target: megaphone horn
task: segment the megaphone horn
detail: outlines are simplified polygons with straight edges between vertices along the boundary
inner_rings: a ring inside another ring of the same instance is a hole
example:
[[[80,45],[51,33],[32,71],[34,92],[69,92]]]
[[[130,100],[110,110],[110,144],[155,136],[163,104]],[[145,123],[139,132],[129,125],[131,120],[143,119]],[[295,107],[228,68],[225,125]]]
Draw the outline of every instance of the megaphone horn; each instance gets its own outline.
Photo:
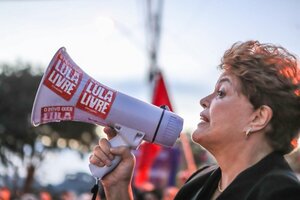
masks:
[[[32,111],[32,124],[35,126],[51,122],[70,121],[80,121],[105,126],[109,126],[115,128],[119,136],[111,142],[112,146],[125,145],[135,148],[144,140],[169,147],[173,146],[179,136],[183,126],[183,119],[177,115],[170,111],[153,105],[134,98],[110,88],[98,82],[84,72],[70,57],[67,53],[65,48],[63,47],[56,52],[44,74],[38,89],[35,99]],[[100,173],[92,166],[91,170],[94,176],[100,178],[111,169],[106,170]]]

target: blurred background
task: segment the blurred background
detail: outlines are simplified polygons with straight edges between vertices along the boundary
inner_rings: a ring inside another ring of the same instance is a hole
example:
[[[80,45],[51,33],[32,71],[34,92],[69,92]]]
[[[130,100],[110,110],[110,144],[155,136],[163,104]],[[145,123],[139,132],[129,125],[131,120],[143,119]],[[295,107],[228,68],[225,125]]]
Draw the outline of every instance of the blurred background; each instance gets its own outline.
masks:
[[[216,81],[219,74],[217,67],[225,50],[237,41],[243,41],[252,39],[281,45],[295,54],[300,56],[300,1],[296,0],[229,0],[225,1],[217,0],[206,1],[202,0],[109,0],[0,0],[0,184],[0,195],[10,194],[10,199],[26,198],[48,199],[89,198],[89,191],[95,181],[88,170],[88,158],[93,147],[103,135],[102,127],[78,122],[51,123],[37,127],[31,126],[30,117],[34,97],[43,73],[56,51],[61,47],[65,47],[72,58],[85,72],[101,83],[119,91],[147,102],[153,103],[156,75],[160,74],[174,112],[184,118],[183,138],[171,149],[157,148],[150,163],[143,163],[139,158],[144,152],[138,149],[135,153],[142,169],[137,166],[136,173],[146,173],[143,180],[136,182],[137,190],[161,199],[165,192],[176,193],[177,189],[191,172],[197,168],[214,161],[206,151],[190,141],[190,135],[198,123],[201,110],[199,100],[213,90]],[[286,157],[296,172],[300,172],[300,161],[299,150]]]

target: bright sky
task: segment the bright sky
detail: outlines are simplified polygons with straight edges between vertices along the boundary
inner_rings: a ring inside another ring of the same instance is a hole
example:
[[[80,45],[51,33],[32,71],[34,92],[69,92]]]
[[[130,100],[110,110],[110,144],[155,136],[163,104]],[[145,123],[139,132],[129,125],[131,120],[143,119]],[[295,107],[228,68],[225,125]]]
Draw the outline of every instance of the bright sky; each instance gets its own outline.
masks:
[[[151,89],[147,81],[148,65],[145,40],[145,0],[39,0],[16,1],[0,0],[0,63],[6,62],[13,63],[17,60],[31,63],[35,66],[46,67],[55,53],[63,45],[75,62],[86,72],[101,83],[127,94],[146,101],[150,101]],[[251,39],[279,44],[300,56],[300,0],[254,0],[250,1],[242,0],[212,0],[208,1],[200,0],[165,0],[163,12],[162,28],[158,62],[164,73],[172,102],[177,113],[185,119],[184,130],[193,130],[199,120],[199,114],[201,110],[199,103],[200,98],[208,94],[213,88],[218,76],[216,68],[224,51],[237,41],[243,41]],[[49,176],[44,182],[54,182],[59,180]],[[78,166],[82,168],[82,161],[78,162]],[[58,176],[62,177],[62,172],[58,172]]]

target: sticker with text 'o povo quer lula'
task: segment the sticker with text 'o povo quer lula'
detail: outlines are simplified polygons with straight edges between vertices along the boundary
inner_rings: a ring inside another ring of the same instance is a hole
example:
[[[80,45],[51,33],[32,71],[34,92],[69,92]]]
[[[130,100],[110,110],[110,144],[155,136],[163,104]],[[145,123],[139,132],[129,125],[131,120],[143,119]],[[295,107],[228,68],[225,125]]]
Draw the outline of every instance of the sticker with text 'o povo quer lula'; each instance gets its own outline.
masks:
[[[44,123],[58,121],[66,121],[73,120],[74,118],[74,106],[49,106],[45,107],[42,107],[41,110],[41,122]]]

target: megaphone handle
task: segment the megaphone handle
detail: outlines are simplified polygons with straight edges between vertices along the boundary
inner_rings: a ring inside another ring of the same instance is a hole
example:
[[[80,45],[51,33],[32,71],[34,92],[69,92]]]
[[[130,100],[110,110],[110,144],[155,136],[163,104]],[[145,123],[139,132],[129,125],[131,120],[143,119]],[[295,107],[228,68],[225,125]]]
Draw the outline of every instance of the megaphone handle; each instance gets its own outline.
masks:
[[[116,125],[115,128],[118,133],[115,137],[110,140],[109,140],[111,147],[125,146],[130,147],[133,149],[136,149],[140,143],[141,143],[145,134],[139,131],[126,127],[120,125]],[[99,179],[100,179],[115,168],[121,160],[121,156],[115,156],[115,157],[111,162],[111,166],[98,167],[98,166],[89,163],[89,167],[91,172],[93,176]]]
[[[95,165],[91,164],[89,164],[89,166],[90,170],[93,176],[99,179],[102,179],[102,177],[114,169],[117,165],[120,162],[121,158],[120,156],[115,156],[115,157],[111,162],[111,166],[107,167],[109,166],[99,167]],[[128,145],[118,133],[115,137],[110,140],[109,141],[111,145],[111,147],[124,146],[129,146],[129,143]]]

